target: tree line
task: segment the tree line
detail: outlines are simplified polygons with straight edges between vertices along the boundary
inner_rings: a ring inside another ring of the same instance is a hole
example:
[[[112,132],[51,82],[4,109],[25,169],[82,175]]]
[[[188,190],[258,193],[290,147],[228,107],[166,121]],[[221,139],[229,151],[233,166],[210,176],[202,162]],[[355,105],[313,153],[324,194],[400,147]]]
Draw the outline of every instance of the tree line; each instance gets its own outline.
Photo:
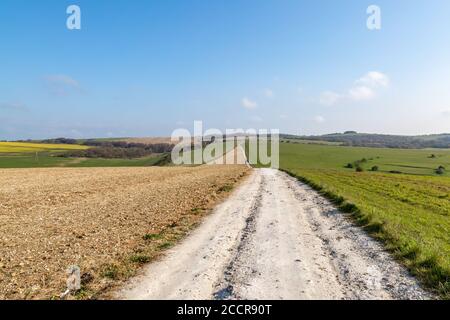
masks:
[[[87,140],[82,144],[84,145],[94,147],[84,150],[76,150],[65,152],[59,156],[66,157],[100,158],[138,158],[148,156],[154,154],[170,153],[175,145],[171,144],[161,143],[153,144],[131,143],[120,141],[109,141]]]

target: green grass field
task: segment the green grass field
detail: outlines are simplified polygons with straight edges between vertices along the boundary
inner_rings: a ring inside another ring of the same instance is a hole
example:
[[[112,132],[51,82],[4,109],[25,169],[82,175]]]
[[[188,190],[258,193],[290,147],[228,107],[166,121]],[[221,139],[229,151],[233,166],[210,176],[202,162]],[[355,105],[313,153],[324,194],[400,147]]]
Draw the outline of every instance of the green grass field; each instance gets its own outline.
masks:
[[[73,162],[65,166],[72,167],[140,167],[151,166],[155,165],[162,159],[162,155],[154,155],[146,157],[135,159],[104,159],[98,158],[86,159],[82,159],[78,162]]]
[[[373,236],[385,243],[386,247],[429,287],[433,289],[446,299],[450,298],[450,180],[449,176],[450,166],[450,150],[413,150],[364,148],[300,144],[280,143],[280,165],[282,169],[309,184],[331,200],[344,211],[352,213],[356,220]],[[379,172],[355,172],[355,169],[347,169],[344,165],[364,158],[368,160],[360,165],[369,170],[373,166],[379,166]],[[447,170],[444,175],[438,176],[434,169],[443,165]],[[388,173],[393,170],[403,172],[403,174]]]
[[[58,157],[54,154],[46,152],[35,154],[24,153],[20,154],[0,154],[0,168],[28,168],[51,167],[135,167],[150,166],[154,165],[160,161],[163,155],[157,155],[135,159],[112,159],[90,158],[91,159],[83,158],[70,158]]]
[[[442,149],[422,149],[418,150],[402,149],[374,148],[331,146],[307,144],[280,143],[280,163],[282,167],[287,168],[292,164],[292,159],[295,159],[295,165],[302,168],[321,169],[333,169],[347,172],[351,172],[355,170],[345,168],[346,165],[365,158],[367,162],[360,164],[364,169],[369,170],[374,166],[378,166],[380,172],[398,171],[403,173],[417,175],[436,175],[435,171],[440,165],[447,169],[443,176],[450,176],[450,150]],[[431,155],[436,156],[431,159]]]

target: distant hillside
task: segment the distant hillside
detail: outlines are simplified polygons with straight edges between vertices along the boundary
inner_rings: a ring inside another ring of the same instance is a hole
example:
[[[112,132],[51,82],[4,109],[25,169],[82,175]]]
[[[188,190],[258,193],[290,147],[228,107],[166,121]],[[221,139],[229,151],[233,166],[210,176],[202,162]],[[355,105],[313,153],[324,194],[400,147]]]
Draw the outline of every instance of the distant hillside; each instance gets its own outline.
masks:
[[[305,136],[281,135],[281,138],[286,139],[295,139],[313,141],[323,141],[339,143],[343,145],[350,146],[373,147],[402,148],[408,149],[435,148],[450,148],[450,134],[425,135],[415,136],[386,135],[380,134],[374,134],[358,133],[351,131],[344,133],[336,133],[318,136]]]

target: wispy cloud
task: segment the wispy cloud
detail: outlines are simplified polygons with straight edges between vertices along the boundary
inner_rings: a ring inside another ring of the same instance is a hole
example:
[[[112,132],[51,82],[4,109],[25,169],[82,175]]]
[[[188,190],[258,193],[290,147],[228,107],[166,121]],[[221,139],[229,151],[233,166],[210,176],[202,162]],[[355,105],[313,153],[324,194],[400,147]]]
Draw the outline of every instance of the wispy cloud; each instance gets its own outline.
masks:
[[[373,99],[376,95],[375,91],[371,88],[366,86],[356,86],[358,87],[354,87],[349,90],[348,96],[351,100],[356,101],[369,100]]]
[[[12,111],[27,111],[28,109],[25,104],[19,103],[1,103],[0,101],[0,109]]]
[[[246,97],[244,97],[241,101],[242,106],[247,109],[256,109],[258,105],[255,101],[253,101]]]
[[[48,75],[44,77],[47,86],[51,94],[59,96],[66,96],[72,93],[77,92],[82,92],[81,87],[78,81],[71,77],[67,75],[61,74],[56,75]]]
[[[355,82],[358,84],[366,86],[373,88],[380,87],[385,87],[389,86],[390,82],[390,80],[388,76],[380,72],[376,71],[372,71],[370,72],[369,72],[358,80]]]
[[[446,110],[445,110],[441,112],[441,115],[445,117],[450,117],[450,109]]]
[[[367,101],[376,98],[378,92],[381,88],[385,88],[389,86],[390,80],[388,76],[380,72],[376,71],[371,71],[366,74],[354,82],[354,85],[345,93],[338,93],[331,91],[326,91],[322,93],[319,99],[320,104],[328,106],[334,105],[344,100],[351,101]]]

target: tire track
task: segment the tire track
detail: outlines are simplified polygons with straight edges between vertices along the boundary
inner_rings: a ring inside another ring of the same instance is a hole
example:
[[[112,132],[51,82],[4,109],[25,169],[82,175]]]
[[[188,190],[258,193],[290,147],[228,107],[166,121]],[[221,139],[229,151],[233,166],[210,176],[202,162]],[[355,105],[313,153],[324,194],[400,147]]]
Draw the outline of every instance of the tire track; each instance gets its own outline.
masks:
[[[242,285],[243,279],[247,278],[254,270],[250,266],[246,265],[242,255],[251,251],[250,241],[256,230],[256,226],[258,218],[259,210],[261,206],[262,195],[265,183],[263,176],[253,205],[246,220],[245,226],[241,232],[240,240],[236,249],[235,248],[235,253],[225,269],[223,279],[216,287],[221,289],[213,294],[215,300],[228,300],[239,299],[234,290],[238,285]]]

